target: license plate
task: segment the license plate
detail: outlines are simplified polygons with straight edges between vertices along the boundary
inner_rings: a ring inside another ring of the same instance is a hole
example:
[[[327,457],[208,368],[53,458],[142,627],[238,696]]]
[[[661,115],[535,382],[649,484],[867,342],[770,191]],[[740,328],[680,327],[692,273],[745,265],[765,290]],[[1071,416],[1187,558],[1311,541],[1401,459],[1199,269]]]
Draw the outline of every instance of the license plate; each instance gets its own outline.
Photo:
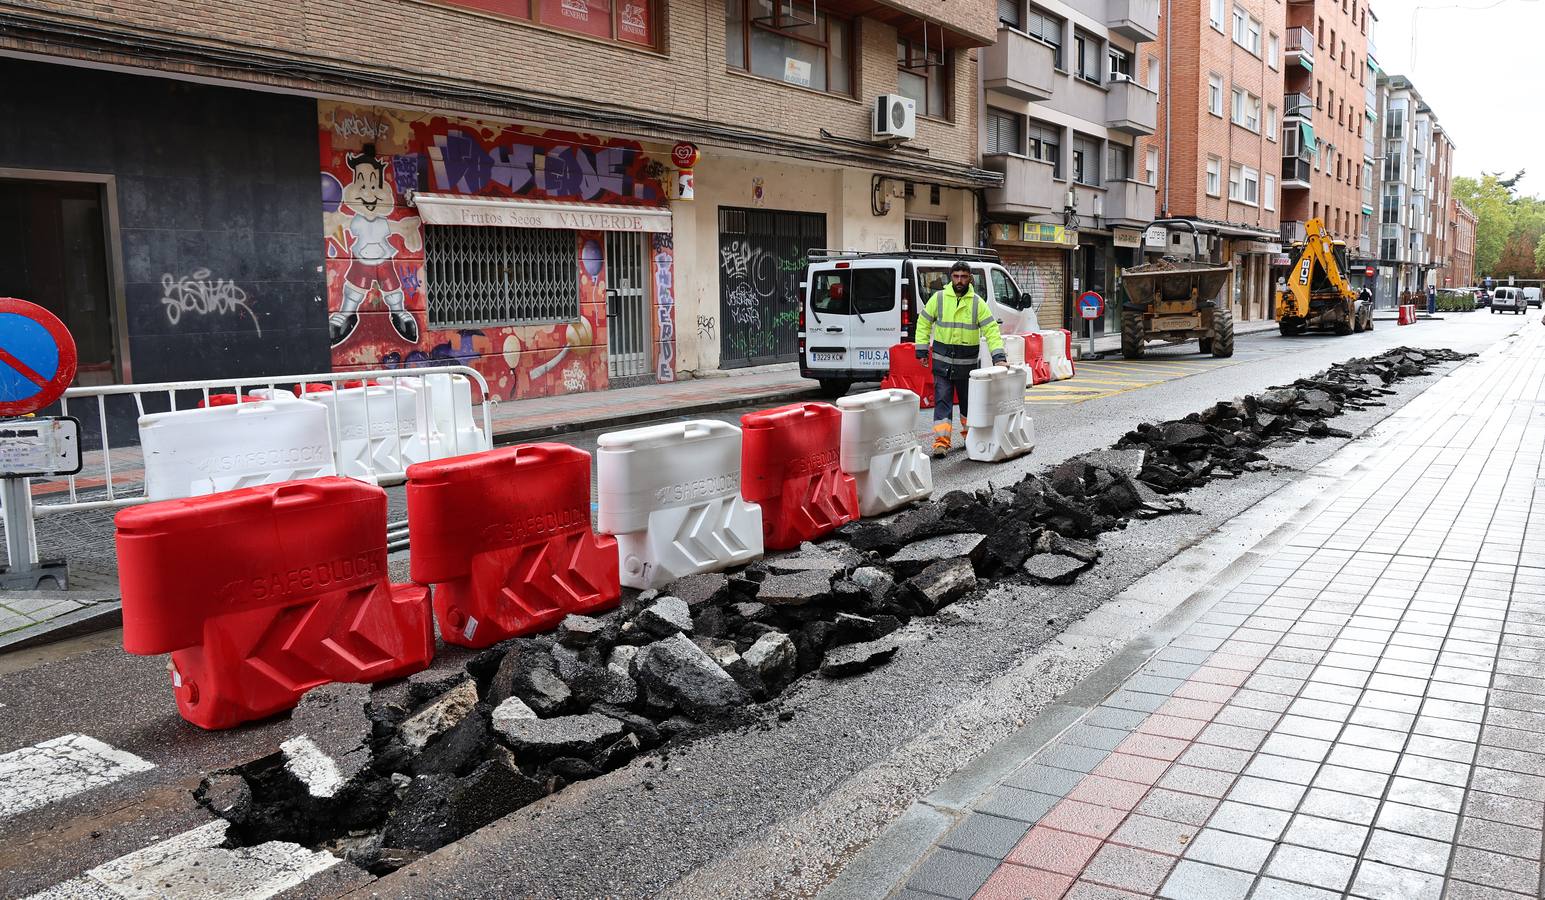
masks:
[[[813,362],[833,362],[842,361],[846,352],[811,352],[811,358]]]
[[[1153,319],[1153,330],[1160,331],[1194,330],[1199,328],[1199,318],[1191,316],[1164,316]]]

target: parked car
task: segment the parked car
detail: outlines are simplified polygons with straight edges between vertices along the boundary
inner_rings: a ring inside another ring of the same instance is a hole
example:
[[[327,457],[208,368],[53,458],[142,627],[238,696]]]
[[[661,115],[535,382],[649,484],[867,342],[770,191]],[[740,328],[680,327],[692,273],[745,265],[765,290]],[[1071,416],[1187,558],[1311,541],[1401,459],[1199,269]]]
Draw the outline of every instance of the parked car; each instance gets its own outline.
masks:
[[[976,293],[983,298],[1005,332],[1022,333],[1040,330],[1031,295],[1020,290],[993,250],[925,245],[894,252],[812,250],[801,286],[799,322],[800,376],[819,380],[822,392],[830,396],[844,395],[854,382],[882,380],[889,371],[889,347],[912,339],[918,315],[931,295],[949,284],[949,269],[956,260],[963,259],[971,266]]]
[[[1476,308],[1488,308],[1491,304],[1491,293],[1485,287],[1476,287]]]
[[[1501,311],[1508,311],[1518,314],[1525,312],[1528,305],[1523,288],[1505,286],[1496,288],[1493,292],[1490,307],[1493,314]]]
[[[1534,307],[1542,307],[1545,303],[1545,294],[1540,287],[1524,287],[1523,291],[1528,305]]]

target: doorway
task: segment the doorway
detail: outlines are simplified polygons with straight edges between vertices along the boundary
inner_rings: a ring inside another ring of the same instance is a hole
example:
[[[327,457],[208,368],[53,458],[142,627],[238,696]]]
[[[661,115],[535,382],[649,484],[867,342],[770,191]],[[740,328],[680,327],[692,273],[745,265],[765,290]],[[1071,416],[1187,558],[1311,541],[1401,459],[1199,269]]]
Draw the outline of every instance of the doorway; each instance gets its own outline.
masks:
[[[653,383],[652,348],[652,324],[649,314],[648,267],[644,235],[628,232],[607,232],[605,239],[607,294],[607,330],[609,387],[625,387]]]
[[[68,328],[77,344],[78,364],[75,386],[86,386],[117,383],[121,378],[123,361],[115,340],[118,329],[108,252],[108,217],[103,183],[84,181],[51,181],[0,177],[0,245],[8,249],[0,258],[0,296],[15,297],[38,304],[56,315]]]
[[[720,368],[735,368],[798,360],[797,321],[803,300],[798,293],[809,251],[826,245],[826,219],[824,214],[787,211],[719,207]]]

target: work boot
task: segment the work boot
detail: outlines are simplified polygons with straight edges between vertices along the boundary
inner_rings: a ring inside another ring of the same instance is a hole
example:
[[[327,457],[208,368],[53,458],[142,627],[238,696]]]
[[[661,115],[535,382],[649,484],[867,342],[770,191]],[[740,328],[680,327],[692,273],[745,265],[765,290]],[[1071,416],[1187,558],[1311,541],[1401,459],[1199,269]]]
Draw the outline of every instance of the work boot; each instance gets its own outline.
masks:
[[[932,456],[937,459],[942,458],[949,452],[952,442],[952,424],[946,421],[936,423],[933,427],[935,437],[932,448]]]

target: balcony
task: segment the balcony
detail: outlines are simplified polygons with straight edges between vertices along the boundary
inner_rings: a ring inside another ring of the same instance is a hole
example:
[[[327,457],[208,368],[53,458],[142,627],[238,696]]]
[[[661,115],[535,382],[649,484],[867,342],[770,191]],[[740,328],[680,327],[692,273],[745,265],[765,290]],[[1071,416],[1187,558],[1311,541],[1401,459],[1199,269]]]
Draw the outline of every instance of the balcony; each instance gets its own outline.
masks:
[[[1312,121],[1313,103],[1309,95],[1301,93],[1286,93],[1283,99],[1283,119],[1298,118]]]
[[[1304,221],[1283,221],[1280,225],[1280,233],[1281,241],[1286,244],[1306,241],[1307,236]]]
[[[1114,80],[1109,82],[1106,100],[1106,124],[1111,129],[1132,135],[1148,135],[1154,133],[1157,120],[1157,93],[1129,80]]]
[[[1314,40],[1313,35],[1308,28],[1300,26],[1287,29],[1284,44],[1286,59],[1289,65],[1296,64],[1309,71],[1313,71],[1313,54]]]
[[[1145,183],[1129,180],[1113,180],[1106,183],[1107,190],[1104,202],[1104,217],[1107,221],[1122,224],[1145,225],[1152,221],[1155,214],[1156,187]]]
[[[998,42],[981,50],[981,66],[984,89],[995,91],[1023,100],[1042,101],[1053,98],[1055,51],[1051,47],[1008,27],[1001,27],[998,32]]]
[[[1295,157],[1284,157],[1282,161],[1281,180],[1281,186],[1284,190],[1297,189],[1307,189],[1311,187],[1311,163],[1307,160]]]
[[[1106,24],[1111,31],[1135,42],[1147,42],[1156,40],[1159,14],[1159,0],[1108,0]]]
[[[1017,216],[1024,217],[1055,212],[1060,213],[1064,204],[1065,190],[1053,177],[1054,169],[1052,163],[1013,155],[990,155],[983,158],[984,168],[1002,173],[1004,177],[1003,186],[986,190],[988,211],[992,215]]]

